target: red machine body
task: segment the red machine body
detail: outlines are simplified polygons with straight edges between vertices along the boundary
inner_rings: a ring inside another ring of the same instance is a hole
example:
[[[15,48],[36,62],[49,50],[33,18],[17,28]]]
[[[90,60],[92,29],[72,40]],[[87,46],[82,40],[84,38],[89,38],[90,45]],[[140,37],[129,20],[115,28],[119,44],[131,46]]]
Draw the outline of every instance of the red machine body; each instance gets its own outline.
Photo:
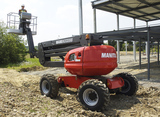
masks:
[[[82,83],[87,80],[92,79],[87,77],[73,76],[61,76],[58,78],[58,82],[61,83],[63,82],[65,87],[75,88],[78,89],[81,84]]]
[[[65,87],[76,88],[78,89],[81,84],[85,81],[91,79],[95,76],[99,76],[107,74],[114,70],[117,66],[117,57],[115,48],[111,46],[107,45],[99,45],[95,46],[91,46],[81,47],[71,50],[67,53],[65,57],[64,66],[68,72],[76,76],[61,76],[58,78],[58,82],[61,83],[63,82]],[[124,82],[122,78],[116,77],[112,77],[114,78],[105,78],[106,82],[106,86],[110,89],[116,89],[122,87],[124,84]],[[103,77],[102,79],[104,79]]]
[[[61,83],[63,82],[65,87],[75,88],[78,89],[81,84],[85,81],[93,78],[88,77],[78,76],[61,76],[58,78],[58,82]],[[109,78],[108,77],[106,86],[110,89],[116,89],[122,87],[124,84],[124,80],[120,77],[112,77],[114,78]]]
[[[64,66],[67,70],[69,72],[72,74],[80,76],[91,76],[104,75],[109,73],[114,70],[117,66],[117,57],[115,48],[111,46],[105,45],[100,45],[96,46],[89,46],[77,48],[72,50],[67,53],[65,59]]]

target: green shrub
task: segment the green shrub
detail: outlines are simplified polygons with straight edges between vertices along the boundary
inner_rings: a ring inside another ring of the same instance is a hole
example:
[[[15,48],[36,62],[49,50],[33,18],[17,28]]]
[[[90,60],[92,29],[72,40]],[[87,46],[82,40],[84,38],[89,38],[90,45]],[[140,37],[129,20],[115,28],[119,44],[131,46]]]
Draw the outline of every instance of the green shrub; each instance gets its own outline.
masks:
[[[4,26],[6,25],[2,22],[1,24],[0,22],[0,65],[3,64],[15,63],[22,62],[24,60],[25,60],[26,53],[26,49],[23,43],[22,42],[22,37],[21,39],[18,35],[14,34],[8,34],[6,30],[8,28]]]

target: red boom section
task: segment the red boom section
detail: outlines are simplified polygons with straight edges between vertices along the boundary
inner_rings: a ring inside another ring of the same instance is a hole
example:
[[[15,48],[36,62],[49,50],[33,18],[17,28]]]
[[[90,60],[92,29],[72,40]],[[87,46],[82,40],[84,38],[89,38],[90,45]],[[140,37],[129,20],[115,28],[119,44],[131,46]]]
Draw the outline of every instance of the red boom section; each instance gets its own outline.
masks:
[[[99,46],[94,46],[82,47],[74,49],[70,51],[66,54],[64,65],[68,72],[69,72],[72,74],[82,76],[89,76],[104,75],[109,73],[114,70],[117,66],[117,57],[115,48],[111,46],[105,45],[97,45]]]

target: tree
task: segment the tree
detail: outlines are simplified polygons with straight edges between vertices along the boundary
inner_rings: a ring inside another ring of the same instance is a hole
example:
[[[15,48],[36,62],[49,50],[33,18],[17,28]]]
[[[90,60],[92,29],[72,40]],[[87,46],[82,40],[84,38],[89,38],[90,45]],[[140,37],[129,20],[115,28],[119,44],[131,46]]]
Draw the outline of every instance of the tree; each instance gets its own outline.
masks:
[[[0,64],[16,63],[21,62],[25,60],[26,53],[26,49],[23,43],[22,42],[22,37],[21,39],[18,35],[14,34],[8,34],[6,30],[7,28],[3,22],[1,23],[0,24]]]
[[[108,45],[110,45],[114,47],[116,50],[117,48],[117,42],[114,40],[109,40],[108,43]]]

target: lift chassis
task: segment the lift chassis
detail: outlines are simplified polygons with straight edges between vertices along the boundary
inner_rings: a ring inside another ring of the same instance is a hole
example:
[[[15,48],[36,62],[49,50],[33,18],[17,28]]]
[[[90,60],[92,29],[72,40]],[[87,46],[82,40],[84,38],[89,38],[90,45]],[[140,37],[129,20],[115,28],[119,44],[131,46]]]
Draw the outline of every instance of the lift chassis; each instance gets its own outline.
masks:
[[[22,13],[21,19],[25,19],[21,23],[23,24],[21,28],[22,31],[17,34],[27,35],[28,44],[29,48],[29,52],[32,58],[37,57],[42,65],[46,67],[65,67],[68,72],[72,74],[71,76],[61,76],[57,78],[52,74],[47,74],[43,75],[40,81],[40,88],[41,94],[52,98],[56,98],[58,94],[59,87],[67,87],[74,88],[78,89],[77,93],[78,97],[77,100],[81,103],[83,107],[92,110],[98,110],[105,109],[109,102],[110,97],[110,93],[123,94],[131,96],[137,92],[138,88],[138,82],[135,76],[127,73],[120,73],[110,78],[103,75],[108,74],[114,70],[117,66],[117,57],[115,48],[111,46],[102,44],[105,39],[103,35],[95,34],[86,34],[60,39],[43,42],[38,44],[38,51],[35,50],[32,36],[32,32],[29,26],[30,22],[25,20],[31,19],[31,15],[28,13]],[[8,30],[8,33],[14,33],[18,31],[12,30]],[[56,57],[60,61],[51,61]]]

